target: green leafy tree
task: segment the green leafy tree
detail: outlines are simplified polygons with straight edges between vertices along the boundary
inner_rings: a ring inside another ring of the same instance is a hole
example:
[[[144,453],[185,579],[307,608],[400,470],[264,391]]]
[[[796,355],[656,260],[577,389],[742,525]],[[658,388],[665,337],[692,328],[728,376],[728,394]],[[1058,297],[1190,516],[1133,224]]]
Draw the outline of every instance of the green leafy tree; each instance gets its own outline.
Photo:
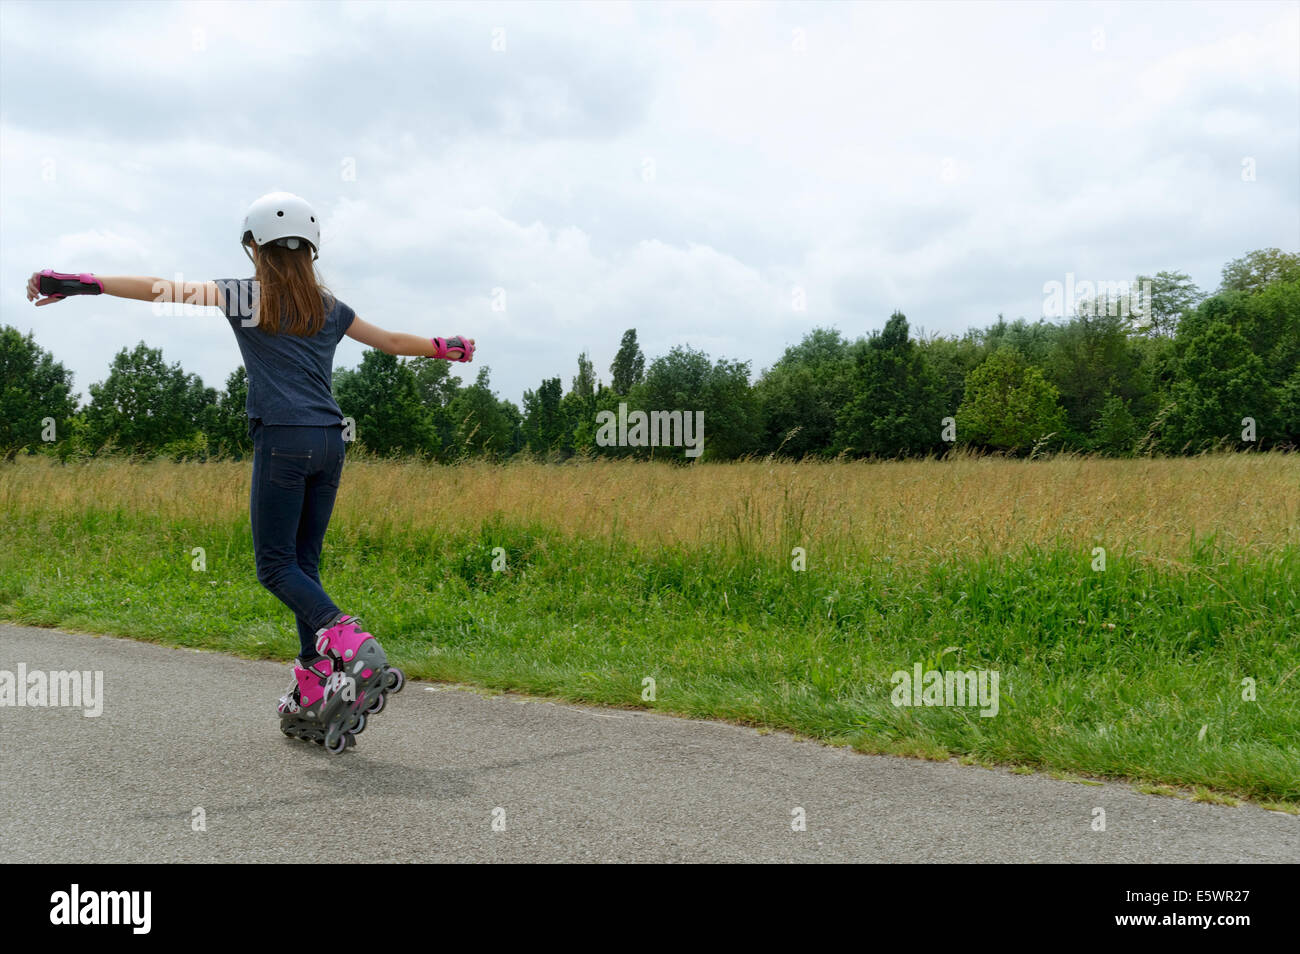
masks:
[[[666,355],[652,361],[641,390],[636,395],[641,399],[638,406],[665,410],[690,408],[707,410],[709,381],[712,365],[708,355],[702,351],[692,349],[688,346],[676,346]]]
[[[1132,414],[1129,410],[1127,401],[1119,396],[1112,395],[1106,398],[1093,428],[1091,444],[1092,449],[1110,456],[1129,456],[1133,450],[1138,436],[1138,426]]]
[[[789,347],[775,364],[761,376],[755,387],[755,396],[759,409],[762,431],[761,449],[767,452],[779,451],[794,458],[832,453],[837,418],[851,394],[851,375],[853,366],[848,343],[836,330],[819,328],[811,331],[796,345]]]
[[[1172,406],[1161,433],[1161,442],[1166,449],[1175,453],[1199,448],[1223,441],[1236,442],[1240,440],[1244,417],[1254,418],[1258,435],[1270,435],[1276,423],[1277,397],[1270,387],[1264,363],[1251,349],[1245,337],[1228,320],[1212,319],[1191,333],[1181,343],[1178,376],[1171,391]]]
[[[562,404],[563,397],[560,377],[543,380],[537,391],[526,390],[523,395],[522,422],[522,435],[524,446],[533,453],[543,454],[565,450],[568,439],[569,428]]]
[[[641,407],[643,403],[637,395],[619,395],[610,387],[601,385],[595,396],[595,411],[593,415],[592,440],[592,452],[604,457],[625,457],[633,455],[635,449],[610,445],[600,445],[596,443],[598,429],[595,424],[595,418],[605,412],[616,415],[620,404],[630,405],[630,409]],[[641,385],[633,390],[640,393]]]
[[[422,401],[415,373],[408,362],[402,361],[396,356],[372,349],[365,352],[359,367],[353,371],[336,373],[334,377],[334,391],[341,410],[355,421],[357,441],[369,450],[380,455],[399,454],[422,455],[436,453],[438,449],[429,410]]]
[[[461,389],[451,403],[450,412],[455,424],[455,444],[458,455],[507,457],[519,449],[519,432],[521,416],[513,404],[498,399],[490,387],[490,368],[485,366],[479,369],[474,385]]]
[[[1297,366],[1288,377],[1284,379],[1278,389],[1278,405],[1277,420],[1279,435],[1276,443],[1285,444],[1292,448],[1300,448],[1300,366]]]
[[[45,419],[53,418],[55,441],[62,442],[71,436],[71,422],[76,411],[78,395],[72,393],[72,374],[48,352],[36,344],[31,332],[24,336],[10,325],[0,328],[0,451],[8,452],[23,447],[34,449],[44,444]]]
[[[643,381],[645,370],[645,358],[638,344],[635,329],[628,329],[623,335],[620,346],[611,367],[612,381],[611,385],[614,392],[620,395],[627,395],[633,387]]]
[[[1066,425],[1065,413],[1058,403],[1058,391],[1044,376],[1041,370],[1028,364],[1016,350],[1003,347],[968,374],[964,400],[956,415],[958,440],[992,449],[1028,451],[1050,435],[1060,433]]]
[[[1021,318],[1008,323],[1000,314],[996,323],[984,329],[968,332],[966,337],[982,349],[981,363],[994,353],[1004,348],[1015,349],[1029,364],[1041,366],[1051,351],[1059,334],[1059,326],[1041,319],[1032,323]]]
[[[963,400],[967,374],[987,356],[982,346],[970,337],[955,337],[933,336],[920,339],[917,344],[923,355],[926,365],[930,368],[938,383],[942,416],[954,415]]]
[[[1300,279],[1281,279],[1250,291],[1236,290],[1217,293],[1182,320],[1175,342],[1166,399],[1170,407],[1160,432],[1158,445],[1169,451],[1194,450],[1211,444],[1240,441],[1246,416],[1254,420],[1258,446],[1294,445],[1299,437],[1289,412],[1290,378],[1300,364]]]
[[[594,366],[586,352],[578,355],[578,373],[572,380],[571,390],[563,397],[561,410],[567,423],[566,451],[590,451],[594,450],[596,402],[600,386],[594,371]]]
[[[837,448],[860,455],[892,456],[924,453],[941,445],[943,402],[941,383],[926,362],[924,352],[910,339],[908,321],[902,313],[895,312],[881,329],[856,350],[851,397],[839,419],[836,440]]]
[[[1300,254],[1284,252],[1276,247],[1253,251],[1224,265],[1219,291],[1239,291],[1249,293],[1261,291],[1269,285],[1278,282],[1291,282],[1300,280]]]
[[[1253,352],[1265,362],[1270,383],[1277,388],[1300,363],[1300,279],[1276,281],[1257,292],[1243,295],[1235,300],[1230,312],[1235,324],[1247,339]]]
[[[723,359],[711,363],[708,355],[685,346],[679,346],[652,362],[641,385],[634,388],[627,401],[630,409],[669,411],[679,410],[685,413],[703,412],[704,430],[703,459],[732,459],[755,451],[758,445],[760,424],[758,406],[749,382],[749,363]]]
[[[450,460],[454,455],[456,443],[456,421],[450,407],[461,390],[460,382],[452,373],[452,363],[440,360],[423,360],[412,363],[419,399],[428,412],[432,434],[430,447],[436,449],[439,459]]]
[[[522,434],[522,414],[520,409],[511,401],[504,399],[498,399],[497,403],[498,413],[505,422],[507,430],[506,456],[518,454],[524,449]]]
[[[705,407],[706,437],[704,454],[710,459],[733,459],[758,451],[761,434],[761,420],[758,406],[750,381],[750,362],[720,359],[712,367],[708,380],[708,403]]]
[[[1110,396],[1119,396],[1131,412],[1147,421],[1154,414],[1155,396],[1150,370],[1143,364],[1143,355],[1130,338],[1124,317],[1104,315],[1079,316],[1062,325],[1043,366],[1044,375],[1059,391],[1061,403],[1066,413],[1066,432],[1070,444],[1083,448],[1091,443],[1091,433],[1102,412],[1103,406]]]
[[[142,341],[130,352],[123,348],[114,358],[108,376],[103,382],[89,385],[91,400],[85,412],[86,438],[92,448],[99,448],[110,442],[134,453],[156,452],[173,445],[193,446],[207,407],[216,403],[217,391],[204,387],[199,376],[184,373],[179,363],[166,366],[160,349],[149,349]]]
[[[228,376],[224,390],[220,392],[216,402],[204,409],[202,427],[212,451],[239,457],[247,456],[252,450],[252,442],[248,432],[248,421],[246,405],[248,392],[248,379],[245,367],[241,364]]]
[[[1195,308],[1207,296],[1191,279],[1186,273],[1174,271],[1160,271],[1154,276],[1138,276],[1133,285],[1131,325],[1137,333],[1150,336],[1173,336],[1181,316]],[[1149,282],[1149,302],[1146,296]]]

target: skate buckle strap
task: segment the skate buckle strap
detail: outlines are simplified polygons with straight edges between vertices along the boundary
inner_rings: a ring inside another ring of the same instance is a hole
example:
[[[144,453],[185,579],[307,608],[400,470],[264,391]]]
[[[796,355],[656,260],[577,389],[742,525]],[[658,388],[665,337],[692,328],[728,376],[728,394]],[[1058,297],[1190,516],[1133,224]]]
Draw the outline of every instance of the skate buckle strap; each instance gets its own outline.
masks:
[[[372,634],[367,633],[361,627],[361,618],[344,614],[331,624],[319,631],[316,645],[317,651],[323,654],[332,654],[342,663],[351,662],[356,655],[355,648],[343,648],[339,647],[340,637],[355,636],[360,633],[372,638]]]

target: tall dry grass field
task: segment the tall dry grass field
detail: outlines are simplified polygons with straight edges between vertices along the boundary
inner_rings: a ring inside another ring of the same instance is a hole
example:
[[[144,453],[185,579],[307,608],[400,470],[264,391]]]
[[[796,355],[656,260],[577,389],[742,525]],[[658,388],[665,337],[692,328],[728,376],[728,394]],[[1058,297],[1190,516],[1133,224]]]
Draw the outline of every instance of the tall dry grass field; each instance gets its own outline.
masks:
[[[1037,461],[960,457],[947,461],[844,463],[752,462],[686,467],[671,464],[601,461],[563,466],[526,463],[443,466],[372,460],[348,462],[334,516],[335,526],[382,534],[388,531],[455,534],[488,520],[546,526],[566,535],[615,538],[646,546],[742,545],[751,551],[812,544],[844,561],[886,557],[909,563],[1062,544],[1124,547],[1161,559],[1179,559],[1191,538],[1215,535],[1247,552],[1300,543],[1300,458],[1280,454],[1224,455],[1191,458],[1116,460],[1069,456]],[[173,521],[220,524],[248,517],[249,463],[97,462],[66,467],[41,459],[24,459],[0,470],[0,502],[7,519],[28,523],[49,514],[118,510]]]

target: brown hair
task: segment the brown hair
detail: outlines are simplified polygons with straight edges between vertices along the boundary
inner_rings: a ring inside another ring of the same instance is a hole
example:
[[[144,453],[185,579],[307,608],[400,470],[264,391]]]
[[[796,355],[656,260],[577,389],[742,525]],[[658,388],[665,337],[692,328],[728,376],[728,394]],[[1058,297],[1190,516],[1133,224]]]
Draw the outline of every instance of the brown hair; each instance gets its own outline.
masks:
[[[310,244],[300,241],[297,249],[271,244],[255,247],[254,252],[256,278],[259,286],[258,327],[267,334],[290,334],[298,336],[312,336],[320,332],[333,302],[332,294],[316,274]]]

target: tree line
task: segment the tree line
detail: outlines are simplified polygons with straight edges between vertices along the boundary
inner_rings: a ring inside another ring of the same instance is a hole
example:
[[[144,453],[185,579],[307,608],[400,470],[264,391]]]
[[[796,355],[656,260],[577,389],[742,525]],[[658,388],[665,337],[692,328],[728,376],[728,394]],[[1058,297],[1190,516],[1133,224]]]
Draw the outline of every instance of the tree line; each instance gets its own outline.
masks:
[[[957,336],[914,334],[905,315],[896,311],[879,330],[850,341],[836,329],[815,328],[752,381],[750,365],[681,346],[647,362],[633,328],[625,331],[605,384],[584,351],[566,391],[561,376],[546,378],[517,405],[493,392],[487,366],[466,386],[451,375],[451,364],[367,351],[358,367],[334,372],[334,395],[353,424],[354,441],[370,452],[449,462],[467,457],[564,459],[584,455],[683,458],[679,448],[610,445],[599,424],[624,409],[704,412],[704,460],[775,454],[797,458],[925,456],[957,446],[1013,454],[1068,450],[1115,456],[1192,453],[1214,446],[1300,447],[1300,254],[1264,248],[1228,263],[1215,293],[1202,292],[1180,271],[1138,278],[1151,292],[1132,309],[1104,294],[1082,301],[1068,319],[998,321]],[[248,379],[241,365],[217,391],[143,343],[115,354],[107,378],[89,386],[89,401],[82,407],[70,373],[28,335],[0,327],[0,451],[74,457],[118,452],[175,458],[242,457],[252,452],[244,413]]]

